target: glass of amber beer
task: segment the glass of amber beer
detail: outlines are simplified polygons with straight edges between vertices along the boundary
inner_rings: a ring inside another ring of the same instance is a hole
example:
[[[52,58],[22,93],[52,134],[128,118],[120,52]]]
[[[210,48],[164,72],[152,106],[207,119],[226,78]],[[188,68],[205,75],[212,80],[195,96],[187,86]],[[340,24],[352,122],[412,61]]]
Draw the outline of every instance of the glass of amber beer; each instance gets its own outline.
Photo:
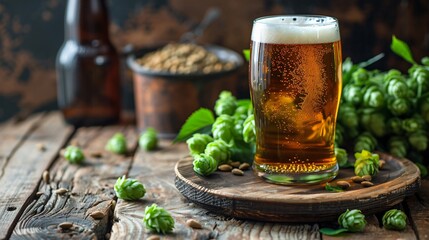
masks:
[[[338,22],[335,18],[324,16],[272,16],[259,18],[254,21],[251,39],[250,75],[249,80],[252,101],[254,108],[256,132],[256,152],[254,162],[254,171],[261,177],[270,182],[287,185],[323,183],[332,179],[338,174],[338,167],[334,152],[335,127],[341,91],[341,65],[342,61],[339,29]]]

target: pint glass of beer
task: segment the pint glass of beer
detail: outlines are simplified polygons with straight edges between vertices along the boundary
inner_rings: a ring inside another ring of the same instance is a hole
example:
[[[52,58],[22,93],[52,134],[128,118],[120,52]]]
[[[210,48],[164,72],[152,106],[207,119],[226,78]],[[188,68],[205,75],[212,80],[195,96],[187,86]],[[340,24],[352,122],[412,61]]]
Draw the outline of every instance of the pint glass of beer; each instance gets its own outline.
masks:
[[[341,67],[342,61],[340,36],[338,22],[335,18],[324,16],[299,16],[272,16],[259,18],[254,21],[251,39],[251,51],[249,84],[254,108],[256,132],[256,152],[254,162],[254,171],[261,177],[270,182],[289,185],[298,184],[310,184],[326,182],[332,179],[337,175],[338,167],[334,152],[335,127],[341,91]]]

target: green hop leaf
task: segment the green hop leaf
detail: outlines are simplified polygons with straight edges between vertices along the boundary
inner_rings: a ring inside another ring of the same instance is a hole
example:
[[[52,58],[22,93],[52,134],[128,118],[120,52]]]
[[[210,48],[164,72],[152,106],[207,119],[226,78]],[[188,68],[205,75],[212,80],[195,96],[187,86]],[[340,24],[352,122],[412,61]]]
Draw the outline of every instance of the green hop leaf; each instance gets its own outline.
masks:
[[[146,206],[144,215],[143,219],[143,222],[147,230],[159,233],[161,233],[165,234],[170,232],[173,230],[175,222],[170,213],[163,208],[158,206],[156,206],[158,205],[154,203],[150,206]]]
[[[403,230],[406,228],[407,222],[407,218],[406,214],[402,211],[397,209],[392,209],[388,211],[383,215],[382,221],[384,228],[392,230]]]
[[[189,150],[192,155],[197,155],[201,153],[203,153],[206,148],[207,144],[208,144],[213,141],[213,138],[210,136],[206,134],[202,134],[196,133],[190,138],[186,141]]]
[[[230,147],[227,143],[220,139],[218,139],[207,144],[204,152],[205,154],[206,155],[211,157],[217,162],[217,166],[222,164],[227,163],[230,158],[231,154],[230,151]]]
[[[333,186],[328,183],[326,183],[325,186],[325,190],[333,192],[342,192],[344,191],[341,187],[337,186]]]
[[[147,151],[155,150],[157,148],[158,144],[158,138],[156,130],[152,128],[148,128],[147,130],[140,135],[139,140],[139,146]]]
[[[250,59],[250,49],[244,49],[243,52],[244,57],[246,61],[249,61]]]
[[[320,233],[330,236],[335,236],[348,231],[348,229],[344,228],[335,229],[327,228],[321,228],[319,229]]]
[[[141,198],[145,195],[146,191],[142,183],[135,179],[126,178],[125,175],[123,177],[118,178],[114,186],[114,190],[116,194],[116,195],[119,199],[130,200],[137,200]]]
[[[211,110],[205,108],[201,108],[196,111],[192,113],[190,117],[189,116],[185,123],[181,128],[174,142],[179,142],[184,141],[189,138],[195,133],[200,132],[198,133],[204,132],[208,127],[208,133],[210,133],[210,130],[211,126],[214,122],[215,121],[214,116]]]
[[[65,149],[64,156],[66,160],[68,160],[69,163],[75,164],[79,164],[83,163],[84,159],[85,159],[84,155],[82,151],[79,147],[75,146],[69,146]]]
[[[109,139],[106,145],[105,149],[111,152],[118,154],[125,154],[127,151],[127,145],[125,137],[122,133],[116,133],[113,137]]]
[[[203,176],[207,176],[211,174],[216,171],[218,164],[216,160],[212,157],[204,153],[202,153],[198,155],[194,155],[193,166],[194,171],[198,174]]]
[[[351,232],[362,232],[364,229],[366,225],[365,215],[362,214],[360,210],[356,209],[351,210],[347,209],[347,211],[340,215],[338,219],[338,222],[341,227],[347,229]]]
[[[233,115],[237,107],[237,101],[235,97],[228,91],[222,91],[219,96],[219,99],[216,101],[214,109],[216,114],[219,116],[224,114],[229,115]]]
[[[403,41],[397,38],[393,35],[392,37],[391,50],[399,56],[403,58],[405,60],[412,64],[416,64],[415,60],[414,60],[410,49],[408,45]]]

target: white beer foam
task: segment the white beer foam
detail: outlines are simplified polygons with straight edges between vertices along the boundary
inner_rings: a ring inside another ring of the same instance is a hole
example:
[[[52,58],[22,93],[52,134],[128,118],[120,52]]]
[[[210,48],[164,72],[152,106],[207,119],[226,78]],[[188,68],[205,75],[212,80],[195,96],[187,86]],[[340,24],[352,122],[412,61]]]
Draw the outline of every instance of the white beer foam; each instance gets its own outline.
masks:
[[[254,42],[278,44],[311,44],[335,42],[340,40],[340,36],[338,23],[335,19],[330,17],[310,16],[275,16],[273,17],[268,17],[255,20],[253,27],[251,38]]]

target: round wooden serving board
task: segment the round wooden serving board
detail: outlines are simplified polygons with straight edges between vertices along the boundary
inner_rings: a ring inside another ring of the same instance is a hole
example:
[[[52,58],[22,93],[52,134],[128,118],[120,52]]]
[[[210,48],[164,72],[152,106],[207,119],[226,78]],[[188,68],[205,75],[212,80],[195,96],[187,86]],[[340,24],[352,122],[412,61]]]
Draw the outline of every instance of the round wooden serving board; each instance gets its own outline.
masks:
[[[345,180],[351,183],[352,187],[343,192],[330,192],[325,189],[325,184],[306,186],[286,186],[267,183],[255,175],[251,170],[245,171],[244,176],[236,176],[229,172],[216,172],[207,177],[203,177],[194,173],[191,157],[181,159],[175,166],[176,179],[175,184],[178,190],[191,201],[207,209],[216,213],[237,218],[279,222],[311,222],[332,221],[337,219],[339,215],[347,209],[360,209],[365,214],[371,214],[386,210],[399,203],[407,196],[414,194],[420,186],[420,174],[418,169],[410,160],[396,158],[380,152],[380,159],[385,160],[386,164],[373,179],[374,186],[365,189],[359,184],[351,182],[350,177],[354,176],[353,168],[341,169],[336,179],[329,183],[334,187],[337,180]]]

